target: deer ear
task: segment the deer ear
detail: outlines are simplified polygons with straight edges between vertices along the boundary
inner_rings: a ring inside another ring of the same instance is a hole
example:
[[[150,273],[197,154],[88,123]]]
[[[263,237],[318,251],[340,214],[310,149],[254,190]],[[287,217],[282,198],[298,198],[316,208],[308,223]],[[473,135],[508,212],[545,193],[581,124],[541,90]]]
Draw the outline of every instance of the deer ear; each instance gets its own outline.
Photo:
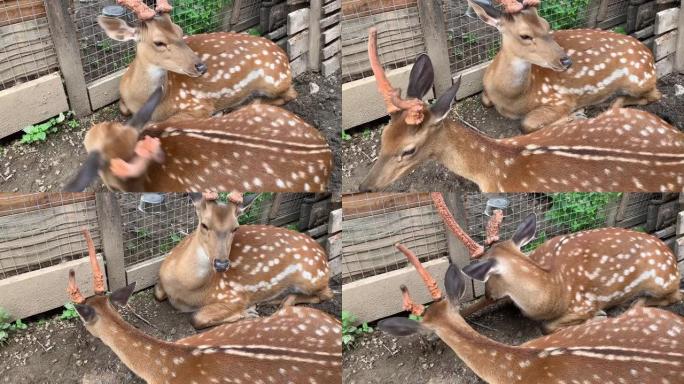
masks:
[[[513,243],[520,249],[531,241],[535,237],[536,227],[536,216],[533,212],[521,222],[512,238]]]
[[[193,203],[193,204],[197,205],[198,204],[202,201],[203,197],[203,193],[199,192],[191,192],[193,193],[189,193],[188,195]]]
[[[125,306],[127,303],[130,297],[135,290],[136,282],[134,282],[126,286],[118,289],[111,293],[109,297],[110,302],[119,306]]]
[[[438,123],[444,119],[448,114],[451,110],[454,101],[459,87],[460,85],[461,77],[459,76],[454,83],[445,93],[440,96],[437,100],[430,108],[431,115],[430,119],[429,124],[434,124]]]
[[[491,4],[491,0],[468,0],[468,3],[472,8],[481,20],[487,24],[492,26],[498,29],[501,26],[499,21],[503,15],[502,11],[496,8]]]
[[[444,279],[444,283],[447,296],[450,302],[454,306],[458,306],[459,303],[465,292],[465,280],[459,268],[452,264],[450,259],[450,266],[449,266]]]
[[[91,151],[88,155],[87,159],[76,175],[69,183],[65,185],[64,190],[66,192],[82,192],[91,182],[97,178],[100,169],[104,166],[104,162],[99,151]]]
[[[434,80],[434,73],[433,66],[429,57],[427,54],[421,54],[416,61],[411,69],[409,83],[407,93],[407,97],[411,98],[422,99],[428,91],[432,88]]]
[[[133,116],[126,124],[134,128],[139,131],[141,131],[145,124],[149,122],[155,110],[160,103],[163,97],[163,86],[160,84],[154,91],[139,110]]]
[[[463,272],[470,277],[475,280],[486,282],[491,274],[495,272],[496,260],[492,258],[488,258],[488,259],[476,261],[468,265],[463,268]]]
[[[388,333],[394,336],[406,336],[414,334],[422,330],[423,328],[420,322],[406,318],[400,317],[394,317],[382,320],[378,324],[378,328],[384,332]]]
[[[81,318],[85,323],[89,323],[93,321],[96,317],[96,312],[92,306],[85,304],[74,304],[74,306],[77,312]]]
[[[122,41],[137,40],[138,36],[138,30],[129,26],[124,20],[114,17],[98,16],[97,19],[99,25],[105,32],[107,36],[117,41]]]

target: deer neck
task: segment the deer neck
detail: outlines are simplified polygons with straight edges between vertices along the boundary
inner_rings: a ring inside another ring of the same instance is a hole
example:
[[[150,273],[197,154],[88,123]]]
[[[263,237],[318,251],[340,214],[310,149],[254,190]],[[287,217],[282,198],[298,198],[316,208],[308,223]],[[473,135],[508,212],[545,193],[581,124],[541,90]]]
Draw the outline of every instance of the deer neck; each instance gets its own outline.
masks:
[[[188,289],[193,290],[200,289],[211,283],[214,272],[209,255],[209,250],[202,244],[196,231],[190,237],[174,268],[179,271],[181,283]]]
[[[518,96],[524,96],[530,88],[531,82],[531,63],[518,57],[504,47],[497,55],[491,65],[491,75],[489,78],[494,79],[493,83],[497,93],[503,94],[510,98]]]
[[[514,302],[528,317],[538,320],[555,318],[564,312],[563,304],[564,300],[564,295],[562,287],[565,287],[560,277],[555,273],[547,271],[537,266],[531,266],[525,278],[521,279],[519,273],[515,281],[508,282],[509,291],[508,295]]]
[[[496,384],[513,382],[517,375],[509,376],[512,372],[520,372],[522,363],[531,359],[534,352],[530,350],[503,344],[490,339],[476,332],[461,316],[446,310],[447,315],[439,319],[438,324],[432,324],[436,334],[480,377],[489,383]]]
[[[157,87],[161,84],[167,84],[168,72],[164,69],[146,61],[139,55],[137,55],[129,67],[127,75],[126,90],[128,94],[128,99],[127,103],[133,104],[137,111],[148,99]]]
[[[142,332],[125,321],[117,314],[116,316],[104,317],[99,320],[105,322],[99,326],[105,330],[100,337],[103,343],[109,347],[129,369],[149,383],[157,382],[163,376],[162,367],[174,357],[183,354],[179,347],[171,343],[158,340]]]

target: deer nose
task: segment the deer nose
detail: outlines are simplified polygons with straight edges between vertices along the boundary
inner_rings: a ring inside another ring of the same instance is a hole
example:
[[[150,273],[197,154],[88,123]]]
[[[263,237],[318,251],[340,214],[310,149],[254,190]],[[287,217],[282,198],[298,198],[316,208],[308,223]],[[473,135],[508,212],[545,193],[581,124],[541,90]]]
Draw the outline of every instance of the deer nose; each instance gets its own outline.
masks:
[[[213,263],[214,267],[217,272],[223,272],[227,270],[229,268],[230,264],[230,260],[226,259],[225,260],[215,259]]]
[[[196,70],[202,75],[206,73],[207,71],[207,67],[205,63],[201,62],[197,64],[195,64],[195,66]]]
[[[565,56],[560,59],[560,63],[567,69],[568,67],[569,69],[572,64],[572,61],[570,57],[569,56]]]

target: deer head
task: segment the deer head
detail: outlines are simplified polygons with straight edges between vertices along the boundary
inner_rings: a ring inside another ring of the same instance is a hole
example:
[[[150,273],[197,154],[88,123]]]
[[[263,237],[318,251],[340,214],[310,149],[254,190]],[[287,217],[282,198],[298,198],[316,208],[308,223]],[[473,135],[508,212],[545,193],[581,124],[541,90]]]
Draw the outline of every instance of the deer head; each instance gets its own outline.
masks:
[[[153,68],[157,68],[161,71],[165,70],[197,78],[207,72],[207,67],[186,43],[183,38],[183,30],[171,20],[169,13],[172,9],[167,1],[157,1],[156,12],[147,6],[140,0],[117,0],[118,3],[130,9],[138,16],[139,24],[135,27],[131,27],[123,20],[116,18],[104,16],[98,16],[98,23],[109,37],[118,41],[135,41],[137,45],[136,60],[142,60]]]
[[[419,56],[411,71],[406,99],[401,98],[401,89],[394,89],[385,75],[377,54],[377,30],[372,27],[369,31],[368,53],[371,65],[379,90],[384,99],[391,121],[382,131],[380,155],[369,174],[360,186],[360,191],[369,191],[383,188],[411,170],[427,159],[432,157],[440,143],[435,139],[436,133],[443,127],[441,123],[450,111],[460,83],[460,77],[446,93],[440,96],[435,103],[430,106],[421,100],[433,85],[434,73],[431,61],[426,54]]]
[[[220,202],[214,198],[209,198],[201,193],[191,193],[190,196],[194,203],[199,221],[196,233],[200,244],[198,254],[208,259],[216,272],[225,272],[230,266],[229,256],[234,235],[240,225],[238,219],[256,200],[259,194],[252,194],[243,198],[242,193],[230,192],[227,203]]]
[[[521,11],[513,14],[504,12],[492,6],[488,2],[481,0],[468,0],[469,4],[480,18],[485,23],[498,29],[502,36],[502,49],[520,59],[533,64],[558,71],[564,71],[572,65],[571,59],[553,38],[548,22],[538,15],[536,6],[524,5]]]
[[[67,291],[71,300],[74,304],[76,310],[84,325],[88,331],[96,337],[101,338],[102,335],[110,331],[111,324],[115,324],[123,321],[114,306],[125,306],[129,299],[135,288],[135,282],[125,287],[119,289],[113,292],[107,297],[104,284],[104,277],[100,269],[96,256],[95,248],[88,229],[83,229],[82,231],[87,243],[90,262],[93,275],[93,282],[95,295],[86,300],[82,295],[77,285],[75,278],[75,272],[70,269],[69,274]]]

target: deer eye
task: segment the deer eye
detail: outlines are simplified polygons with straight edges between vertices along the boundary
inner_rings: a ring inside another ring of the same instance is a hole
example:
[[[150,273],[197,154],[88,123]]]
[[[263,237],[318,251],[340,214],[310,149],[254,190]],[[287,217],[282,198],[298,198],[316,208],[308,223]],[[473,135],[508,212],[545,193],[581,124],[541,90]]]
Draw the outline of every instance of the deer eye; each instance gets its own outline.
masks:
[[[232,229],[232,233],[235,233],[237,231],[239,227],[236,227]]]
[[[204,223],[201,223],[201,228],[205,230],[208,230],[208,226]]]
[[[406,149],[401,153],[401,158],[413,155],[416,151],[416,148],[414,147]]]
[[[163,48],[167,46],[167,44],[163,42],[159,41],[154,41],[154,45],[159,48]]]
[[[532,37],[528,35],[524,34],[520,35],[521,40],[530,41],[532,40]]]

